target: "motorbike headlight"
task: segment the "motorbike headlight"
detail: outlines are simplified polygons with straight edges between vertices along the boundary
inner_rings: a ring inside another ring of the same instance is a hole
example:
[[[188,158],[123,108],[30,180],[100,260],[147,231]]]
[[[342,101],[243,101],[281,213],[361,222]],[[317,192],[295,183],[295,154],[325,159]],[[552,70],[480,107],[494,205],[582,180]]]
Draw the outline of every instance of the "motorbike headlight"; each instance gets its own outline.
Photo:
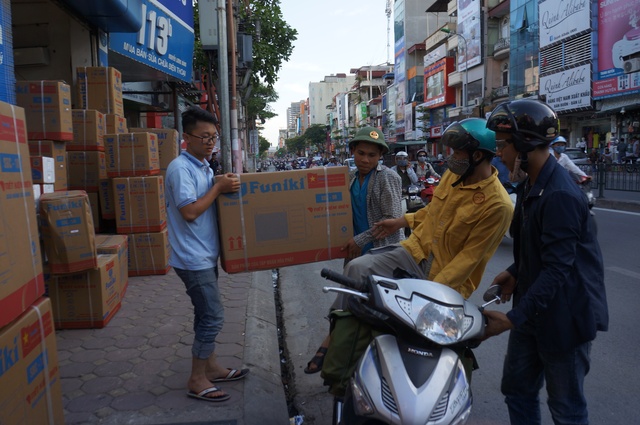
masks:
[[[355,412],[360,416],[372,415],[374,412],[373,404],[370,400],[365,391],[363,391],[359,384],[355,379],[351,379],[350,383],[351,387],[352,394]]]
[[[466,318],[463,307],[455,307],[442,305],[426,300],[426,304],[422,308],[419,313],[416,322],[416,327],[417,331],[437,344],[445,345],[454,343],[460,340],[463,335],[465,330],[471,325],[467,322],[472,318]]]

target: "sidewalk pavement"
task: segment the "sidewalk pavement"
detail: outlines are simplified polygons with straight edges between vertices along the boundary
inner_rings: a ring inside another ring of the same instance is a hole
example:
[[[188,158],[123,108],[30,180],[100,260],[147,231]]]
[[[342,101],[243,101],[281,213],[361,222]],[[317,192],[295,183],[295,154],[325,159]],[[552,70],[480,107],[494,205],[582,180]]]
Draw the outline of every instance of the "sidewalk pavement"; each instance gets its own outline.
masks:
[[[121,309],[104,329],[60,330],[56,331],[66,424],[125,424],[287,425],[290,421],[281,376],[279,351],[272,277],[271,271],[229,275],[221,271],[219,282],[225,308],[225,324],[217,339],[216,350],[219,362],[225,367],[239,369],[247,366],[252,372],[243,380],[221,384],[221,388],[232,396],[229,401],[217,403],[188,398],[186,384],[191,369],[192,319],[192,305],[179,278],[172,269],[167,275],[131,277]]]

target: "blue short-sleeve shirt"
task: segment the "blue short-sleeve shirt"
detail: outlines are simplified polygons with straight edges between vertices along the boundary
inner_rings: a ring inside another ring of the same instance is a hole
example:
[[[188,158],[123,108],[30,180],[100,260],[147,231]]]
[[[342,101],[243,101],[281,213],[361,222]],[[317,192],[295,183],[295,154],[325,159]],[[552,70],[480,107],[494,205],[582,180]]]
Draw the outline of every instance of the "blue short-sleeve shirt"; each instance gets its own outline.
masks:
[[[199,160],[184,150],[180,155],[169,164],[166,174],[165,190],[167,211],[169,243],[171,247],[170,266],[186,270],[201,270],[213,267],[218,264],[219,246],[216,208],[214,203],[204,212],[192,222],[186,221],[180,213],[179,209],[202,197],[214,185],[214,177],[213,172],[208,163]]]

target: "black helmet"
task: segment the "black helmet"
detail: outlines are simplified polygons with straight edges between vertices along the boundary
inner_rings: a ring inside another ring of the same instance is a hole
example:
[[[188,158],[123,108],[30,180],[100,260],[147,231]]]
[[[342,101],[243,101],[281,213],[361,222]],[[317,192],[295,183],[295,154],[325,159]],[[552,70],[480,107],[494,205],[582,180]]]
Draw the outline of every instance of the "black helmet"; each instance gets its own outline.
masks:
[[[545,103],[538,100],[528,99],[503,102],[493,110],[487,121],[487,128],[496,132],[511,133],[515,149],[519,152],[529,152],[540,146],[547,146],[558,136],[559,124],[557,115],[553,109]]]

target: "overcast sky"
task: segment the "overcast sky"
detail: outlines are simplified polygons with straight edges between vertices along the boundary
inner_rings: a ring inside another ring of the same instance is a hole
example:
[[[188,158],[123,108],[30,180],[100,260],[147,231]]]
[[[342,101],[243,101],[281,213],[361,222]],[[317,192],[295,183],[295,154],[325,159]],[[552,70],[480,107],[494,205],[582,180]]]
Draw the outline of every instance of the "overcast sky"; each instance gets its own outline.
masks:
[[[272,110],[279,115],[265,123],[265,128],[261,133],[273,146],[277,145],[279,129],[286,128],[286,111],[292,102],[297,102],[308,98],[308,83],[322,81],[324,77],[332,74],[343,73],[349,74],[350,69],[370,65],[380,65],[389,61],[393,64],[393,21],[390,22],[391,28],[389,41],[390,47],[387,55],[387,31],[386,0],[327,0],[321,1],[299,0],[281,0],[283,19],[292,27],[298,31],[298,38],[294,43],[294,50],[288,62],[283,63],[275,89],[279,96],[279,100],[271,105]]]

